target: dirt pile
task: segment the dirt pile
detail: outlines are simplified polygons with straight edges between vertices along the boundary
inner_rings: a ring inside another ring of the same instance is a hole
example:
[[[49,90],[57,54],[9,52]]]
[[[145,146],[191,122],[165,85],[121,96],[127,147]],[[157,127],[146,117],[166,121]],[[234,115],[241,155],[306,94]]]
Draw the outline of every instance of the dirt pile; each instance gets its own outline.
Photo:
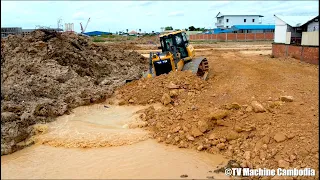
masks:
[[[50,121],[55,117],[67,113],[69,109],[82,105],[88,104],[102,100],[111,95],[116,87],[123,84],[128,79],[140,78],[143,70],[146,68],[147,60],[142,56],[135,52],[127,52],[120,48],[101,46],[91,43],[85,37],[76,35],[64,34],[41,30],[33,32],[30,36],[23,37],[17,36],[10,36],[6,39],[1,40],[1,135],[1,154],[8,154],[19,148],[15,145],[28,137],[30,130],[29,126],[41,122],[46,122]]]
[[[187,72],[174,72],[167,75],[163,75],[150,79],[143,79],[126,85],[118,89],[117,98],[120,100],[119,104],[143,104],[157,102],[162,102],[166,107],[156,110],[152,107],[142,111],[141,119],[146,122],[146,128],[152,132],[154,138],[163,143],[176,145],[181,148],[191,148],[200,151],[206,151],[212,153],[220,153],[232,159],[235,159],[241,167],[259,168],[267,168],[271,169],[278,168],[310,168],[317,169],[319,156],[318,153],[318,122],[311,119],[317,115],[308,111],[304,112],[296,109],[304,103],[298,101],[291,96],[275,97],[269,99],[265,101],[260,100],[248,100],[247,103],[240,104],[236,102],[222,103],[213,90],[212,86]]]
[[[200,91],[207,83],[203,81],[187,70],[182,72],[171,72],[168,74],[163,74],[154,78],[146,78],[136,81],[129,83],[122,87],[120,87],[116,93],[117,98],[122,100],[119,102],[121,105],[128,104],[148,104],[156,102],[162,102],[164,94],[167,94],[174,105],[185,102],[189,96],[194,96],[200,93]],[[179,94],[179,99],[175,97]]]

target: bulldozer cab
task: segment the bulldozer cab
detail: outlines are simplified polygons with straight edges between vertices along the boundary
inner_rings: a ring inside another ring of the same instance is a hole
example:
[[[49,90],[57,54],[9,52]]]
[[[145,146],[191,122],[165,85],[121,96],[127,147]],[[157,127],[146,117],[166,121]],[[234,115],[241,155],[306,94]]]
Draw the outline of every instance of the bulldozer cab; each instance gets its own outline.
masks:
[[[173,52],[174,48],[176,48],[177,52],[179,52],[182,58],[188,57],[187,47],[189,43],[185,32],[181,31],[175,31],[177,32],[173,32],[160,36],[160,39],[162,52],[169,52],[167,51]]]

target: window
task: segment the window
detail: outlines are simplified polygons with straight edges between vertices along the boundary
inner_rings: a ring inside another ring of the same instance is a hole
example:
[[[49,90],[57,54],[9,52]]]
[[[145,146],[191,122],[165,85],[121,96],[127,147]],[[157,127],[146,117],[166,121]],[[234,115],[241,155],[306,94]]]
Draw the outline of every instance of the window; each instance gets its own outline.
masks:
[[[219,23],[221,23],[221,20],[219,20]]]
[[[182,38],[180,36],[176,36],[176,41],[177,45],[180,45],[182,41]]]
[[[182,33],[183,41],[186,42],[187,40],[186,34],[184,33]]]
[[[226,19],[226,22],[229,22],[229,19]]]
[[[246,22],[246,19],[244,19],[244,22]]]
[[[255,22],[255,19],[252,19],[252,22]]]

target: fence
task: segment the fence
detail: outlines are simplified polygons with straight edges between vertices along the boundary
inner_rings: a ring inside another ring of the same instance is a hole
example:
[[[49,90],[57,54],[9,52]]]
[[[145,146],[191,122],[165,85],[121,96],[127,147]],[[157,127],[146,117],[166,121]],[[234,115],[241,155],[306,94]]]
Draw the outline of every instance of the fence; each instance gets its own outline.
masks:
[[[206,40],[211,41],[209,40],[216,41],[272,41],[274,38],[274,33],[223,33],[221,34],[203,34],[189,35],[189,40],[197,41],[198,40]]]
[[[315,46],[310,46],[292,45],[276,43],[273,43],[272,46],[272,55],[275,57],[292,57],[300,60],[301,61],[313,64],[319,64],[319,47]]]

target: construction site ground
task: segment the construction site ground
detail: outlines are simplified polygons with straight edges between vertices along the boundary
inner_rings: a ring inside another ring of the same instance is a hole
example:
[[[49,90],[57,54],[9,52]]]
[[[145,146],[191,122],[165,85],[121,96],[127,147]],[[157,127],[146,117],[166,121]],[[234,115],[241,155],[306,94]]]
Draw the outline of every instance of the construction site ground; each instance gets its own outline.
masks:
[[[35,145],[9,155],[1,157],[2,178],[111,178],[215,178],[227,178],[213,171],[225,166],[274,169],[279,168],[311,168],[316,170],[316,177],[306,177],[315,180],[319,177],[318,167],[319,119],[318,111],[319,107],[319,71],[318,66],[301,62],[293,58],[272,58],[271,53],[271,44],[267,42],[232,42],[214,43],[192,42],[196,50],[196,56],[202,56],[208,59],[210,72],[207,81],[203,81],[188,72],[173,72],[150,79],[140,79],[118,87],[112,97],[101,104],[90,106],[86,109],[76,108],[69,116],[63,116],[40,131],[49,132],[34,136]],[[113,42],[102,42],[98,46],[112,46],[121,48],[128,52],[136,51],[148,58],[149,51],[157,50],[158,44]],[[113,117],[107,111],[113,112],[113,108],[120,108],[120,116],[128,120],[132,115],[123,115],[124,112],[134,114],[135,120],[128,122],[120,121],[113,124],[104,124],[103,117]],[[135,131],[126,132],[109,130],[116,124]],[[58,157],[67,157],[68,166],[58,160]],[[286,179],[303,179],[307,178],[294,176]],[[80,174],[73,170],[81,168]],[[262,179],[280,178],[270,176]],[[231,165],[229,160],[236,160]],[[100,165],[111,163],[111,166]],[[90,137],[83,135],[92,133]],[[179,165],[182,169],[174,169]],[[107,173],[103,173],[104,169],[108,169]],[[168,171],[165,176],[163,170]],[[111,140],[113,136],[117,141]],[[202,155],[191,154],[195,152]],[[124,175],[130,173],[134,176]]]

